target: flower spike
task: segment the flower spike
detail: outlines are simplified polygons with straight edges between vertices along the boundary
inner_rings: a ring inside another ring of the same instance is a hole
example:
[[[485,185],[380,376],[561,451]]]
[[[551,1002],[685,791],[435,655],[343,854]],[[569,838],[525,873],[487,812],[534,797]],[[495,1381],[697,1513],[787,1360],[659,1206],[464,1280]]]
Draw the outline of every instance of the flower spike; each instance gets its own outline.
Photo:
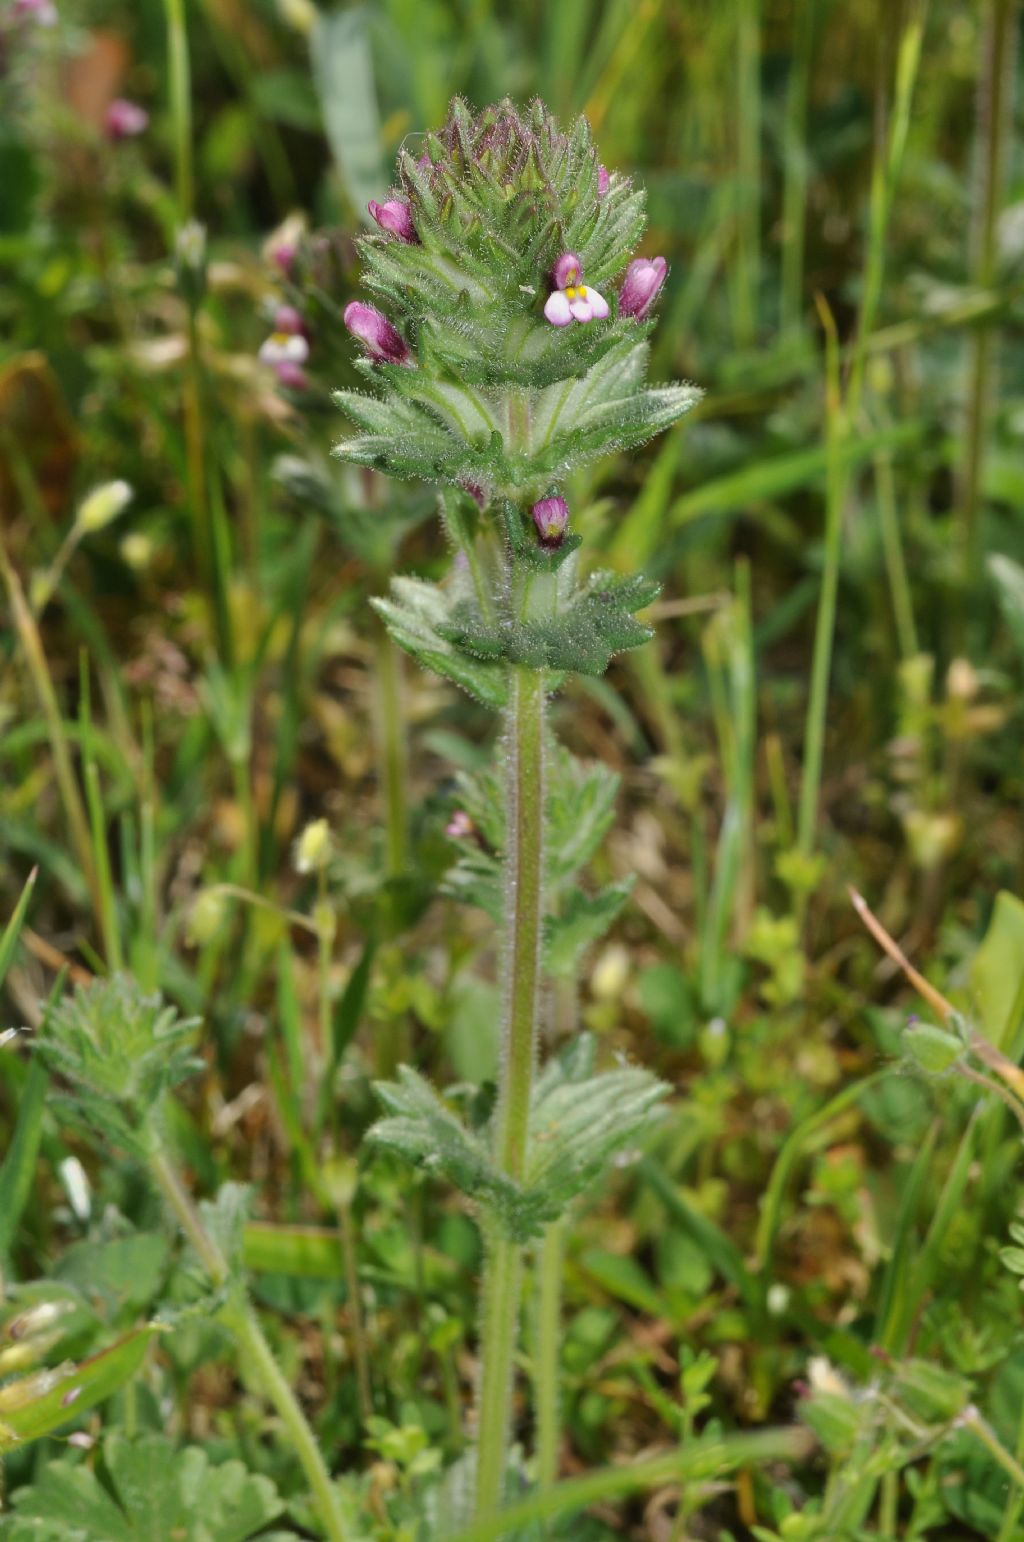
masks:
[[[556,261],[552,275],[555,286],[544,307],[544,315],[551,324],[558,327],[568,325],[573,319],[583,324],[593,319],[605,319],[609,314],[609,307],[603,297],[595,290],[583,284],[581,259],[573,252],[565,252]]]

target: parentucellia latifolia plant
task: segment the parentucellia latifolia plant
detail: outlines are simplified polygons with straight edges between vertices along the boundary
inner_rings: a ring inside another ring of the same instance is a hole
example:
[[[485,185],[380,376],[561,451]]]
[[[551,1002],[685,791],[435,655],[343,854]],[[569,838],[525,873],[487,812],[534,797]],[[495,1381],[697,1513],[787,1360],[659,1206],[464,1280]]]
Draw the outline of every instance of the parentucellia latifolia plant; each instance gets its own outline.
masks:
[[[644,229],[644,194],[600,165],[585,119],[563,133],[539,101],[522,114],[507,101],[474,117],[459,100],[419,157],[401,152],[393,196],[369,209],[381,230],[361,239],[365,283],[379,305],[351,302],[344,322],[362,346],[368,393],[338,392],[337,402],[362,430],[336,449],[342,459],[389,475],[439,484],[441,518],[456,556],[443,585],[398,576],[376,606],[393,640],[421,664],[458,684],[505,719],[503,769],[462,780],[448,831],[457,851],[445,889],[500,921],[504,939],[502,1037],[497,1101],[486,1123],[471,1124],[408,1066],[377,1089],[385,1110],[368,1139],[455,1184],[477,1209],[486,1242],[475,1452],[427,1496],[423,1519],[431,1537],[449,1537],[468,1524],[498,1536],[496,1517],[520,1472],[508,1447],[525,1256],[540,1261],[535,1366],[536,1480],[543,1491],[557,1478],[560,1254],[572,1205],[656,1115],[667,1089],[641,1067],[598,1069],[593,1039],[572,1032],[572,1012],[558,1012],[561,1042],[538,1071],[538,1041],[552,981],[563,1004],[585,949],[602,935],[628,897],[628,883],[587,893],[577,881],[611,823],[617,779],[606,767],[581,765],[552,739],[545,707],[571,674],[601,675],[616,652],[644,644],[651,632],[636,616],[657,594],[644,577],[586,570],[564,487],[574,466],[641,443],[678,420],[700,397],[694,386],[645,384],[651,313],[666,274],[665,260],[632,256]],[[122,974],[50,1001],[38,1036],[39,1070],[59,1077],[65,1122],[146,1170],[188,1244],[186,1301],[73,1371],[39,1372],[0,1388],[0,1455],[108,1397],[136,1373],[150,1335],[172,1329],[183,1314],[217,1320],[236,1342],[242,1374],[267,1398],[304,1474],[311,1507],[301,1521],[334,1542],[365,1536],[356,1498],[336,1481],[248,1298],[242,1252],[247,1191],[227,1183],[214,1202],[195,1204],[179,1173],[172,1134],[175,1091],[202,1063],[194,1054],[199,1027]],[[270,1481],[150,1435],[140,1443],[112,1432],[103,1445],[110,1494],[88,1473],[59,1464],[17,1495],[11,1539],[122,1535],[139,1505],[191,1536],[248,1538],[286,1508]],[[19,1366],[54,1348],[49,1315],[18,1348]],[[0,944],[1,979],[30,892]],[[91,1531],[82,1520],[88,1500],[114,1519]]]
[[[650,387],[646,382],[652,309],[666,276],[666,261],[633,256],[645,227],[643,192],[601,165],[585,118],[563,131],[539,100],[521,113],[508,100],[474,115],[457,99],[441,131],[427,136],[421,154],[400,151],[395,188],[369,209],[380,230],[360,240],[364,282],[376,303],[349,303],[344,322],[361,345],[368,392],[336,392],[336,402],[361,431],[336,447],[340,458],[400,478],[418,478],[440,486],[440,516],[456,557],[444,584],[397,576],[376,606],[395,641],[422,665],[453,681],[505,718],[504,774],[467,781],[449,832],[463,851],[449,886],[498,916],[504,937],[500,1070],[496,1105],[487,1128],[469,1128],[410,1067],[377,1089],[386,1111],[369,1138],[454,1183],[476,1206],[486,1240],[473,1513],[481,1521],[501,1507],[509,1473],[510,1414],[525,1252],[533,1248],[542,1260],[536,1389],[539,1481],[554,1480],[557,1445],[558,1239],[571,1204],[651,1119],[666,1089],[639,1067],[596,1071],[593,1043],[584,1036],[564,1043],[537,1074],[545,978],[572,973],[582,950],[605,930],[627,896],[622,884],[589,896],[574,883],[610,823],[616,778],[602,768],[581,767],[554,743],[545,717],[548,700],[573,673],[599,677],[617,652],[642,645],[652,633],[636,616],[658,592],[644,576],[587,570],[564,488],[575,466],[641,444],[682,417],[700,397],[690,384]]]

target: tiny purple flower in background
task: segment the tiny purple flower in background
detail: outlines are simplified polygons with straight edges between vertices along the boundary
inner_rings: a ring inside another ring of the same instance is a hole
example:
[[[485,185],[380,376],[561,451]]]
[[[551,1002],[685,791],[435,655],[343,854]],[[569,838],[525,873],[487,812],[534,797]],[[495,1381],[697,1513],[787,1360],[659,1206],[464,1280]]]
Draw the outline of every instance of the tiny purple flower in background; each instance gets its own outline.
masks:
[[[293,305],[280,305],[274,313],[274,325],[273,329],[275,334],[299,335],[306,336],[306,327],[301,313]]]
[[[603,319],[610,314],[606,300],[596,291],[582,283],[582,267],[579,257],[570,251],[561,255],[555,264],[552,275],[555,286],[544,307],[544,315],[551,324],[558,327],[568,325],[573,319],[584,324],[593,319]]]
[[[296,244],[288,241],[281,241],[273,246],[270,253],[271,260],[280,270],[285,277],[289,277],[298,254],[298,248]]]
[[[607,170],[603,165],[599,165],[597,175],[597,191],[599,199],[604,197],[607,193],[610,183],[610,176]]]
[[[382,230],[408,244],[418,244],[418,236],[412,219],[409,205],[400,199],[390,199],[382,204],[371,200],[368,205],[370,215]]]
[[[540,500],[533,504],[531,512],[538,534],[541,546],[551,550],[556,550],[562,545],[568,525],[569,511],[566,501],[559,495]]]
[[[11,13],[15,20],[31,21],[40,26],[51,27],[57,25],[59,18],[57,10],[52,0],[13,0]]]
[[[144,108],[131,100],[118,98],[110,102],[104,116],[104,129],[108,138],[115,141],[136,136],[144,132],[149,125],[149,114]]]
[[[451,839],[463,839],[475,835],[475,827],[471,818],[465,810],[460,809],[453,812],[445,829],[445,834]]]
[[[345,326],[364,345],[372,361],[406,365],[411,364],[411,354],[404,340],[390,321],[373,307],[358,301],[351,301],[345,310],[343,316]]]
[[[639,258],[630,263],[626,271],[620,292],[618,313],[620,317],[632,317],[641,321],[648,315],[663,285],[667,272],[667,263],[664,257],[658,256],[653,259]]]

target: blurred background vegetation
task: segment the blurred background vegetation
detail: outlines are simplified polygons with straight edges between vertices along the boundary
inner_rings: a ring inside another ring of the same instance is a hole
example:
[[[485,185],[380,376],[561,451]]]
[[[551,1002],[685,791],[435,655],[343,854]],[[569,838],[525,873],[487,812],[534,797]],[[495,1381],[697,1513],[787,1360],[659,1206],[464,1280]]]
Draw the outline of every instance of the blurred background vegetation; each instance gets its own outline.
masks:
[[[859,928],[846,887],[861,889],[913,959],[1010,1051],[1021,1034],[1024,591],[1023,219],[1015,0],[568,0],[392,0],[318,15],[306,0],[62,0],[58,26],[0,32],[0,497],[5,623],[0,639],[0,888],[6,913],[38,863],[27,944],[7,979],[6,1021],[32,1023],[62,961],[85,973],[124,964],[207,1021],[208,1074],[179,1135],[201,1187],[230,1175],[259,1183],[266,1222],[349,1219],[364,1284],[378,1414],[454,1447],[470,1386],[477,1242],[467,1217],[378,1160],[350,1181],[375,1075],[409,1054],[444,1081],[485,1082],[495,1065],[493,933],[436,892],[450,863],[451,765],[474,770],[491,758],[494,726],[481,709],[409,668],[403,685],[409,783],[387,819],[376,767],[387,750],[387,665],[368,603],[390,570],[443,571],[429,496],[339,472],[326,453],[345,428],[328,395],[355,374],[339,316],[357,281],[354,239],[401,143],[442,121],[449,98],[541,97],[564,118],[586,112],[604,161],[648,189],[647,253],[669,259],[652,375],[697,381],[706,400],[680,428],[626,465],[610,459],[567,490],[595,561],[649,570],[663,581],[655,643],[557,702],[557,730],[578,754],[608,760],[624,780],[603,876],[636,875],[635,897],[580,982],[579,1016],[613,1050],[651,1063],[676,1089],[672,1118],[573,1238],[566,1265],[567,1470],[675,1436],[679,1343],[713,1357],[712,1412],[729,1426],[789,1417],[809,1357],[827,1355],[856,1381],[872,1374],[871,1344],[953,1365],[1013,1450],[1024,1388],[1019,1292],[997,1256],[1016,1206],[1017,1135],[1001,1108],[974,1113],[977,1089],[900,1074],[900,1031],[913,1002]],[[249,1238],[264,1298],[309,1327],[291,1349],[323,1428],[357,1463],[356,1366],[331,1332],[349,1298],[317,1261],[282,1259],[269,1227]],[[96,1172],[91,1222],[66,1194],[68,1144],[39,1113],[40,1191],[7,1262],[31,1277],[110,1207],[142,1224],[147,1204],[116,1165]],[[935,1536],[1017,1537],[1000,1469],[950,1444],[934,1462]],[[302,309],[311,349],[303,388],[286,390],[256,355],[283,302]],[[222,1430],[230,1396],[197,1343],[179,1357],[185,1423]],[[330,821],[335,853],[322,889],[292,863],[292,842],[317,817]],[[756,1474],[721,1511],[736,1536],[780,1510]],[[130,506],[99,529],[81,516],[88,490],[114,478],[131,484]],[[10,1131],[27,1083],[24,1059],[0,1053],[0,1131]],[[327,953],[280,909],[307,913],[329,894],[337,925]],[[307,1118],[306,1059],[340,1092],[340,1113]],[[112,138],[108,109],[120,97],[146,108],[144,132]],[[776,1294],[747,1290],[749,1264]]]

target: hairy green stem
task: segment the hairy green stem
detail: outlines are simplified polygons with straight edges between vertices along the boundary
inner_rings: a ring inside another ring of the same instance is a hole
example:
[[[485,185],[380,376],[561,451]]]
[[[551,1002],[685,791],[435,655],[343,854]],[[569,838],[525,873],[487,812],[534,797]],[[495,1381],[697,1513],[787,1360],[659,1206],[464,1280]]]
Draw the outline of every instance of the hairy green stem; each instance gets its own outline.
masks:
[[[329,1542],[345,1542],[346,1531],[336,1491],[312,1430],[267,1341],[251,1304],[245,1298],[225,1311],[225,1320],[238,1345],[243,1373],[258,1382],[279,1417],[306,1476],[319,1516]],[[228,1284],[230,1270],[222,1252],[207,1230],[176,1169],[164,1150],[158,1147],[149,1160],[151,1174],[215,1288]]]
[[[561,1341],[562,1277],[566,1223],[559,1220],[545,1229],[539,1255],[535,1364],[535,1395],[537,1430],[537,1470],[539,1487],[544,1491],[554,1485],[558,1477],[561,1433],[560,1422],[559,1376]]]
[[[1010,141],[1012,85],[1011,70],[1015,52],[1015,0],[991,0],[982,33],[982,54],[978,85],[978,167],[982,190],[972,235],[974,249],[972,283],[984,292],[990,290],[997,276],[998,260],[997,226],[1002,199],[1005,165]],[[962,460],[958,482],[963,571],[969,585],[978,565],[978,531],[982,478],[991,394],[994,334],[990,325],[982,323],[972,333],[969,346],[967,409]]]
[[[388,874],[393,877],[401,875],[406,869],[408,858],[407,791],[407,750],[403,728],[402,653],[382,626],[376,645],[376,685],[377,729],[383,775],[383,782]]]
[[[530,1105],[536,1051],[541,930],[543,909],[544,741],[545,691],[543,673],[516,666],[511,672],[508,748],[506,896],[508,919],[502,1052],[495,1155],[499,1169],[520,1183],[526,1171]],[[479,1398],[476,1513],[479,1520],[491,1515],[501,1503],[508,1444],[513,1363],[518,1323],[522,1270],[521,1247],[497,1234],[489,1236],[483,1293],[482,1360]]]

